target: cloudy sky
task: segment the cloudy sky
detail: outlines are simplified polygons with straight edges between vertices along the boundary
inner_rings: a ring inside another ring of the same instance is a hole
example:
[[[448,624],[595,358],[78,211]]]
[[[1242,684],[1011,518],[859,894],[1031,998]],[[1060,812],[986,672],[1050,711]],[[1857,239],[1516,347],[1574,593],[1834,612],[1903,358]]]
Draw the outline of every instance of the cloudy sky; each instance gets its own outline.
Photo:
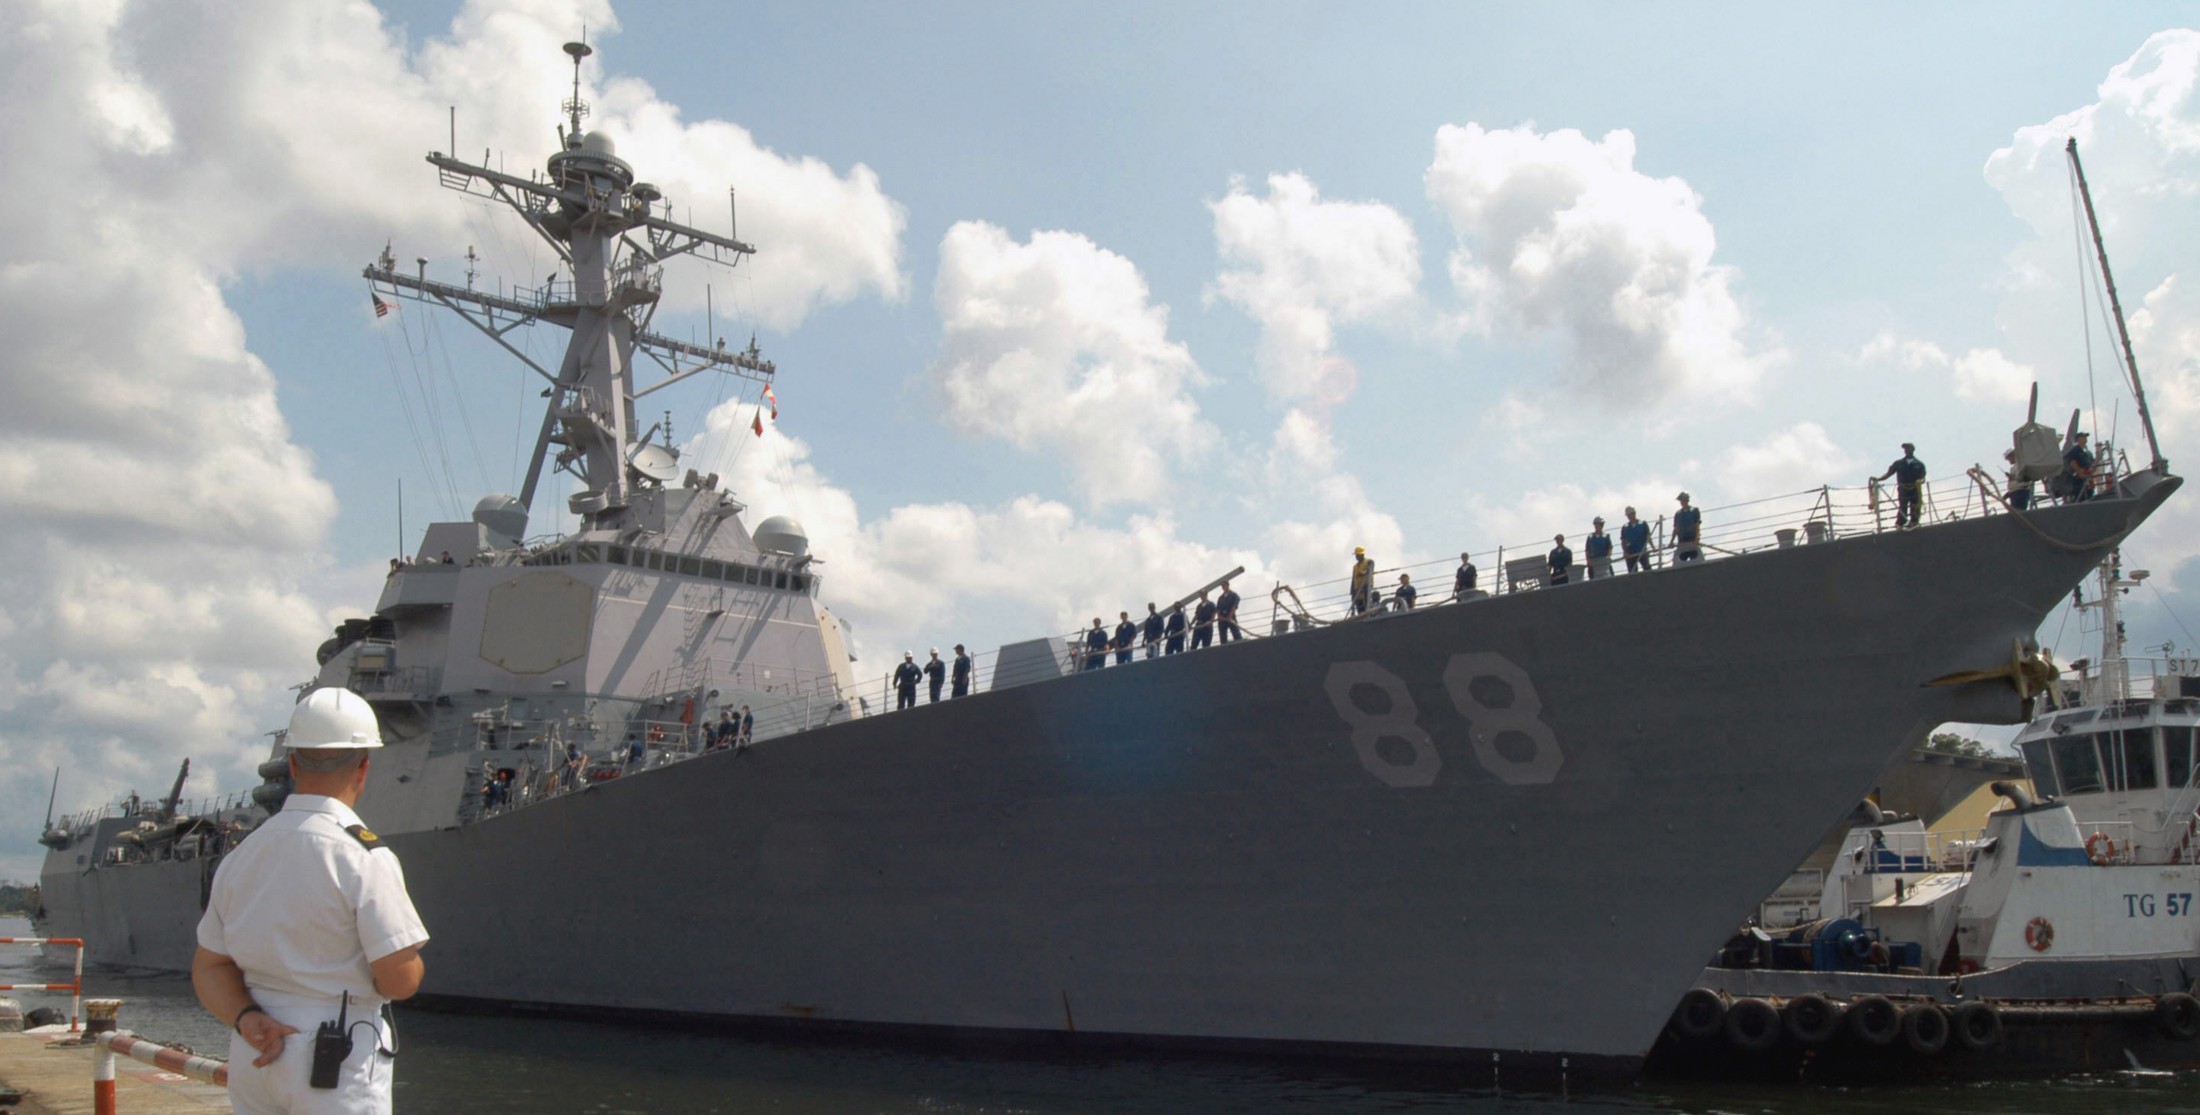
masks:
[[[440,188],[421,155],[445,147],[522,172],[550,153],[570,70],[557,45],[588,28],[590,119],[698,225],[724,229],[729,185],[756,258],[731,272],[682,271],[656,325],[672,335],[757,342],[779,364],[781,420],[759,440],[741,384],[693,382],[649,397],[694,459],[725,474],[753,512],[802,518],[867,663],[914,644],[996,645],[1181,592],[1239,563],[1259,586],[1337,576],[1355,543],[1392,565],[1576,532],[1630,501],[1662,513],[1682,486],[1710,505],[1863,480],[1914,440],[1938,477],[1997,458],[2035,380],[2054,423],[2078,406],[2137,444],[2100,329],[2087,330],[2062,142],[2080,138],[2169,459],[2191,466],[2199,425],[2200,39],[2173,5],[1863,5],[1809,14],[1698,5],[757,3],[614,8],[598,1],[0,0],[1,176],[19,214],[0,250],[0,501],[13,520],[0,542],[0,741],[0,877],[35,873],[34,823],[56,767],[64,810],[162,787],[188,754],[197,792],[243,788],[332,622],[370,607],[399,539],[519,483],[541,404],[531,378],[456,321],[413,306],[377,321],[358,271],[383,249],[461,282],[473,248],[482,285],[540,283],[552,259],[510,215]],[[2200,610],[2200,504],[2184,500],[2127,547],[2156,576],[2132,601],[2135,639],[2189,644]],[[2070,659],[2088,651],[2058,616],[2044,633]],[[563,345],[549,332],[523,341],[540,359]]]

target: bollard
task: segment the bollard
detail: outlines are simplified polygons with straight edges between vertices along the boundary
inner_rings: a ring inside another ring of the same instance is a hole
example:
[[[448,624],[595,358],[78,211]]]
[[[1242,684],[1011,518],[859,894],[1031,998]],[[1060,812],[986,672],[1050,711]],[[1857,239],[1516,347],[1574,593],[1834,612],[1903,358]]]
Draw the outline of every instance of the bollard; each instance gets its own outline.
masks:
[[[94,1042],[93,1085],[93,1099],[94,1115],[115,1115],[115,1057],[109,1046],[98,1040],[101,1035],[117,1030],[119,1009],[123,1001],[118,999],[89,999],[84,1001],[85,1014],[84,1039]]]

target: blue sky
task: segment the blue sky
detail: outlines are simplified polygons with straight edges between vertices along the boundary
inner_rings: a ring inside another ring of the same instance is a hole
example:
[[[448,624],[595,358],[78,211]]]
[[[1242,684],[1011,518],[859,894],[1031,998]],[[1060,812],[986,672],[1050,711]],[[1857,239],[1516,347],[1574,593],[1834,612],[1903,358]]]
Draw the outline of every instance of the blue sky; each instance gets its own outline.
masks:
[[[780,367],[781,423],[759,441],[726,384],[663,391],[680,442],[731,477],[755,512],[800,514],[827,558],[827,599],[851,619],[867,662],[916,643],[993,645],[1180,592],[1241,561],[1266,585],[1340,574],[1350,544],[1370,543],[1386,564],[1533,542],[1632,500],[1664,513],[1676,485],[1720,501],[1863,480],[1914,440],[1938,477],[1998,457],[2033,377],[2055,423],[2090,392],[2057,137],[2080,130],[2128,308],[2149,308],[2142,355],[2173,463],[2200,423],[2200,311],[2181,276],[2196,223],[2197,54],[2177,5],[1864,5],[1809,12],[1708,5],[1184,5],[403,3],[268,3],[104,8],[26,3],[9,46],[16,196],[67,194],[12,248],[8,420],[34,461],[0,474],[20,524],[0,625],[0,751],[16,806],[62,764],[64,806],[163,783],[182,754],[200,756],[198,790],[240,786],[330,621],[369,606],[396,541],[400,482],[408,532],[516,482],[541,404],[523,374],[454,319],[409,306],[377,322],[357,271],[383,247],[455,280],[469,244],[485,258],[482,281],[538,281],[550,268],[518,222],[441,190],[420,154],[445,147],[454,103],[460,152],[530,167],[550,151],[564,61],[555,44],[590,24],[592,118],[705,227],[724,228],[724,186],[737,186],[752,262],[708,278],[719,334],[759,342]],[[2200,515],[2175,508],[2130,545],[2163,587],[2135,596],[2134,637],[2183,641]],[[699,273],[657,328],[703,337]],[[1649,290],[1641,320],[1614,319],[1614,291]],[[2103,428],[2115,393],[2095,330]]]

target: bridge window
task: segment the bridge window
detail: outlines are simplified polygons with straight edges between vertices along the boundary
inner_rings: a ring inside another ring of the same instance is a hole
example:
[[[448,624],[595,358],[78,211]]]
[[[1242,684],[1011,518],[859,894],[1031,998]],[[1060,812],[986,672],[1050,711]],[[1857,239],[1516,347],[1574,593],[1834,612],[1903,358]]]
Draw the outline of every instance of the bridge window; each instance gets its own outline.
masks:
[[[2050,741],[2058,780],[2065,794],[2072,795],[2102,792],[2105,788],[2100,761],[2095,748],[2095,738],[2089,734],[2074,734]]]
[[[700,575],[707,579],[724,580],[724,566],[722,562],[711,560],[702,561]]]
[[[2112,790],[2136,790],[2155,789],[2158,785],[2152,730],[2144,726],[2103,732],[2100,736],[2106,769],[2106,781]]]
[[[608,560],[612,563],[625,565],[629,563],[629,552],[627,547],[615,545],[608,548]]]
[[[2165,726],[2161,729],[2163,738],[2165,759],[2163,771],[2165,785],[2179,787],[2190,785],[2194,769],[2194,728],[2190,726]]]
[[[2025,762],[2036,792],[2043,798],[2059,796],[2062,792],[2056,778],[2049,739],[2030,740],[2022,745]]]

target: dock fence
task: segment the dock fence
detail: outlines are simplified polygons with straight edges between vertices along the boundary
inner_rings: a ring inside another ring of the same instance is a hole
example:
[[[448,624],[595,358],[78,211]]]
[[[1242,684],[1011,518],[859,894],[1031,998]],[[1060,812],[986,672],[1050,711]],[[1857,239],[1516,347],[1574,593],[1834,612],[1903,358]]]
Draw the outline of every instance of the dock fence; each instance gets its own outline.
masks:
[[[73,946],[76,950],[72,983],[38,983],[0,984],[0,991],[16,991],[20,990],[53,992],[68,991],[71,995],[70,1031],[75,1033],[80,1027],[81,997],[84,957],[84,941],[76,938],[34,938],[0,937],[0,945],[59,946]]]

